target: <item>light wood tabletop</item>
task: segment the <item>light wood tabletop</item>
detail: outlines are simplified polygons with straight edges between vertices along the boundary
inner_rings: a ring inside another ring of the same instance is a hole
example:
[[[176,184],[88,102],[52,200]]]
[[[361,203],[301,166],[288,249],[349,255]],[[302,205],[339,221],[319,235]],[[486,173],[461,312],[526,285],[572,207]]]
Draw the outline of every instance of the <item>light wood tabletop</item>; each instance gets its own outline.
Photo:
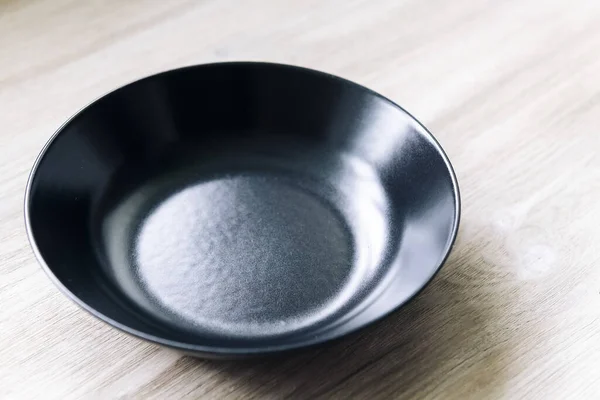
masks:
[[[600,395],[600,1],[594,0],[506,0],[262,1],[206,0],[202,1],[0,0],[0,398],[5,399],[293,398],[500,399],[599,399]],[[305,66],[333,73],[370,87],[405,107],[425,124],[441,142],[455,166],[462,192],[463,214],[458,241],[445,267],[416,299],[384,321],[329,346],[282,358],[231,362],[202,361],[129,337],[92,318],[60,294],[37,264],[26,237],[23,214],[24,188],[33,160],[57,127],[74,112],[104,93],[140,77],[179,66],[224,60],[264,60]]]

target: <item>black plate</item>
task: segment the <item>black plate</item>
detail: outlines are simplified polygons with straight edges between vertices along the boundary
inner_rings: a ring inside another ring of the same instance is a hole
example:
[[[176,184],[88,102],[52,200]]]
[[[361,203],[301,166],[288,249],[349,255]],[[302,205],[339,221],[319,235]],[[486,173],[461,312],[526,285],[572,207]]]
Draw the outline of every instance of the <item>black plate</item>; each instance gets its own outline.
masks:
[[[142,79],[110,93],[80,111],[59,129],[40,154],[31,173],[26,195],[26,222],[31,243],[41,264],[57,286],[75,302],[100,319],[135,336],[200,356],[239,356],[282,351],[320,343],[352,332],[395,310],[423,288],[445,261],[457,233],[460,203],[456,179],[448,159],[430,133],[401,107],[362,86],[324,73],[296,67],[265,63],[219,63],[178,69]]]

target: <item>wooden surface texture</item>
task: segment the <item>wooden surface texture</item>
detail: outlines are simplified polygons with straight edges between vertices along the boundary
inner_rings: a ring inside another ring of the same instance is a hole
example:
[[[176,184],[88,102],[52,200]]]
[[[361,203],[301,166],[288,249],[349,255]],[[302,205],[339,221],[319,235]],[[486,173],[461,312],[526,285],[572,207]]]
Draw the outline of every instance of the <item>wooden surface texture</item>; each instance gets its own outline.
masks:
[[[0,399],[148,399],[204,398],[472,399],[600,399],[600,3],[596,0],[403,0],[201,1],[0,0]],[[36,156],[56,128],[79,108],[108,91],[143,76],[174,67],[223,60],[263,60],[295,64],[327,71],[369,86],[404,106],[427,126],[441,142],[455,166],[463,195],[463,216],[459,238],[449,261],[430,286],[405,308],[367,330],[330,346],[281,359],[235,362],[207,362],[186,357],[124,335],[90,317],[59,293],[37,264],[27,242],[23,219],[23,198],[27,175]]]

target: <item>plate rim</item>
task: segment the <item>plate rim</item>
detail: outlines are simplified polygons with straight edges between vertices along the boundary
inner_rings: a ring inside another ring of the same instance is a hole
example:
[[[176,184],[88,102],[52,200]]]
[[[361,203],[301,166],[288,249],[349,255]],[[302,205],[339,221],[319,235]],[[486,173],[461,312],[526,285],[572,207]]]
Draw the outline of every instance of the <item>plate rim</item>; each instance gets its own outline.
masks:
[[[228,357],[262,355],[291,351],[327,343],[358,332],[384,319],[404,306],[420,294],[433,280],[445,264],[455,244],[458,235],[461,217],[461,198],[459,185],[454,168],[442,146],[430,131],[414,116],[398,104],[377,92],[351,80],[329,73],[306,67],[282,63],[259,61],[226,61],[187,65],[144,76],[106,92],[91,101],[73,114],[55,130],[37,155],[27,179],[24,200],[24,217],[27,237],[37,262],[60,292],[82,309],[97,319],[125,333],[143,340],[191,354],[198,354]],[[226,347],[202,345],[167,339],[140,331],[114,320],[90,306],[71,291],[58,279],[44,259],[37,245],[31,225],[30,206],[32,186],[38,169],[45,155],[61,133],[77,118],[99,101],[130,86],[171,74],[175,74],[187,70],[228,66],[245,66],[292,69],[298,72],[311,74],[336,80],[345,85],[360,89],[386,102],[405,114],[412,122],[417,131],[430,142],[444,161],[451,180],[454,197],[454,214],[452,230],[441,260],[432,273],[407,299],[368,322],[324,338],[319,336],[306,340],[285,344],[250,347]]]

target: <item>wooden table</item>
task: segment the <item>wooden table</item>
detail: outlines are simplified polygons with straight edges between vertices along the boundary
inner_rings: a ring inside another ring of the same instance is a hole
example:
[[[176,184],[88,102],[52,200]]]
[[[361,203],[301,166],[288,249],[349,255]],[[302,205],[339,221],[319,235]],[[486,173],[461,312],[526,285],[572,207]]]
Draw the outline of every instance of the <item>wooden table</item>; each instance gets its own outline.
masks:
[[[208,0],[202,1],[0,0],[0,399],[139,398],[322,398],[559,399],[600,399],[600,135],[600,3],[595,0],[506,0],[262,1]],[[459,240],[445,268],[416,300],[383,322],[331,346],[282,359],[236,362],[208,362],[185,357],[126,336],[93,319],[62,296],[38,266],[26,240],[22,206],[27,174],[39,150],[63,120],[97,96],[142,76],[179,66],[222,60],[265,60],[302,65],[337,74],[373,88],[406,107],[433,131],[452,159],[463,191],[463,217]]]

